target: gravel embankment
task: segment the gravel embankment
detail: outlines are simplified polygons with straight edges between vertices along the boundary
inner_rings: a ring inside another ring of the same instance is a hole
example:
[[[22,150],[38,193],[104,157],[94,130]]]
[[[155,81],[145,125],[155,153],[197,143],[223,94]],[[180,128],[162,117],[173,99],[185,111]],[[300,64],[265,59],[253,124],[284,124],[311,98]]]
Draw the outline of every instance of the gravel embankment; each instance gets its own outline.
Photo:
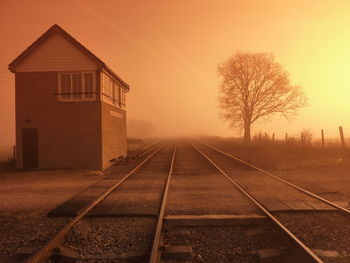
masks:
[[[136,217],[130,218],[117,217],[115,218],[90,218],[84,219],[76,224],[72,229],[66,238],[64,246],[80,252],[81,256],[87,258],[92,258],[95,256],[108,255],[112,255],[116,256],[125,253],[144,251],[149,250],[152,245],[155,226],[156,222],[154,218],[140,218]]]
[[[292,214],[285,213],[287,214],[276,214],[276,217],[287,226],[288,230],[289,229],[308,246],[313,249],[338,251],[339,256],[350,256],[350,229],[349,218],[340,214],[334,213],[314,213]],[[344,262],[339,258],[325,258],[323,259],[327,262]]]
[[[275,248],[280,248],[282,249],[287,247],[281,239],[276,230],[270,228],[266,229],[252,229],[236,226],[208,226],[204,227],[176,227],[175,232],[175,234],[168,233],[164,241],[167,246],[191,246],[193,250],[193,262],[224,262],[249,263],[260,262],[256,251],[260,249]],[[179,233],[188,233],[185,235],[176,235]],[[286,260],[285,262],[294,262]],[[248,234],[253,232],[255,234]]]
[[[1,242],[0,251],[0,262],[12,263],[13,262],[20,262],[37,249],[43,245],[53,237],[69,220],[69,218],[47,218],[46,215],[34,217],[25,213],[21,214],[11,215],[0,215],[0,238]]]

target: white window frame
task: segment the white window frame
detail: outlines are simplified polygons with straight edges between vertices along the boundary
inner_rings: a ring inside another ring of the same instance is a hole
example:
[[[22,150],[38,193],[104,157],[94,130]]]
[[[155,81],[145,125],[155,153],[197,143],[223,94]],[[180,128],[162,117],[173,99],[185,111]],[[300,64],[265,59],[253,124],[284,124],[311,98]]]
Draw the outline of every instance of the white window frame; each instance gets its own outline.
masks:
[[[101,72],[100,85],[101,85],[100,92],[101,101],[102,101],[108,104],[123,110],[125,110],[126,107],[125,102],[125,92],[119,83],[118,83],[108,74],[104,72]],[[108,95],[104,92],[106,88],[105,85],[109,85],[106,83],[111,83],[109,82],[113,83],[111,86],[112,90],[112,94],[111,101],[104,95]],[[115,86],[118,90],[119,94],[119,100],[116,104],[114,100],[114,95],[115,89],[114,91]],[[122,104],[122,98],[124,92],[124,104]]]
[[[65,102],[79,102],[92,101],[96,101],[96,72],[94,71],[71,71],[67,72],[62,72],[58,73],[58,101]],[[82,84],[82,91],[83,93],[81,98],[74,98],[73,93],[73,74],[81,74]],[[62,91],[61,80],[61,75],[66,75],[64,74],[68,74],[70,75],[71,87],[71,93],[69,98],[67,98],[63,97]],[[85,90],[85,78],[84,74],[86,74],[87,73],[92,74],[92,80],[93,84],[92,89],[92,97],[86,97],[85,98],[86,94],[84,94]]]

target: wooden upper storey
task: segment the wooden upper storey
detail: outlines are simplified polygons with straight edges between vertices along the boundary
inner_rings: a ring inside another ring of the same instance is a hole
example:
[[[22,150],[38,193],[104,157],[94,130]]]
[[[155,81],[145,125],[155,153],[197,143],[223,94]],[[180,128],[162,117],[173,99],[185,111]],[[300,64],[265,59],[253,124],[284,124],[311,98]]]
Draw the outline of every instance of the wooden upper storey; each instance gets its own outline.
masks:
[[[12,62],[8,65],[11,72],[47,72],[51,71],[62,72],[85,71],[95,71],[97,70],[105,72],[122,88],[124,92],[129,92],[129,85],[125,82],[115,73],[101,60],[76,40],[59,26],[58,25],[54,25],[41,36]]]

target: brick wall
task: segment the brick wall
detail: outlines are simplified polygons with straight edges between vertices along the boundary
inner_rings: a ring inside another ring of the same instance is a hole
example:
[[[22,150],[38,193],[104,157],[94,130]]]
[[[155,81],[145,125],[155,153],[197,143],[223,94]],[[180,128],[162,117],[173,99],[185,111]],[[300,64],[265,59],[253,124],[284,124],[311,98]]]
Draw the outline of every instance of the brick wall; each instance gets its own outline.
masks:
[[[113,106],[106,103],[102,101],[102,156],[103,170],[109,166],[113,163],[112,159],[127,155],[126,125],[126,111]]]
[[[17,166],[22,168],[22,128],[38,128],[38,165],[40,169],[56,169],[63,168],[86,169],[102,169],[101,121],[101,103],[98,99],[92,102],[58,102],[55,93],[57,93],[58,76],[57,72],[37,72],[33,73],[16,73],[16,126]],[[99,78],[97,73],[96,82],[99,83]],[[97,85],[97,92],[100,86]],[[111,137],[107,135],[106,138]]]

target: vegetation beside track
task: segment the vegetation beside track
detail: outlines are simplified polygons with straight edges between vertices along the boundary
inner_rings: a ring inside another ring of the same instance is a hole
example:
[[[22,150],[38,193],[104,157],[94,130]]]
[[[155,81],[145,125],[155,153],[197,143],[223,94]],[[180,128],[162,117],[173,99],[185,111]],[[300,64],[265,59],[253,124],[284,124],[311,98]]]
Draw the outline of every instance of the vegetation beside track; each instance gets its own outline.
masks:
[[[293,141],[285,143],[284,141],[258,141],[253,141],[248,145],[243,143],[241,139],[234,138],[212,137],[204,137],[199,139],[223,151],[231,154],[258,167],[269,170],[291,170],[301,168],[316,166],[329,166],[350,165],[350,149],[344,149],[338,146],[331,146],[323,149],[323,148],[311,145],[301,145]]]
[[[135,156],[140,153],[146,150],[153,145],[159,141],[159,139],[155,138],[149,138],[145,139],[141,138],[128,138],[127,140],[128,156]]]

